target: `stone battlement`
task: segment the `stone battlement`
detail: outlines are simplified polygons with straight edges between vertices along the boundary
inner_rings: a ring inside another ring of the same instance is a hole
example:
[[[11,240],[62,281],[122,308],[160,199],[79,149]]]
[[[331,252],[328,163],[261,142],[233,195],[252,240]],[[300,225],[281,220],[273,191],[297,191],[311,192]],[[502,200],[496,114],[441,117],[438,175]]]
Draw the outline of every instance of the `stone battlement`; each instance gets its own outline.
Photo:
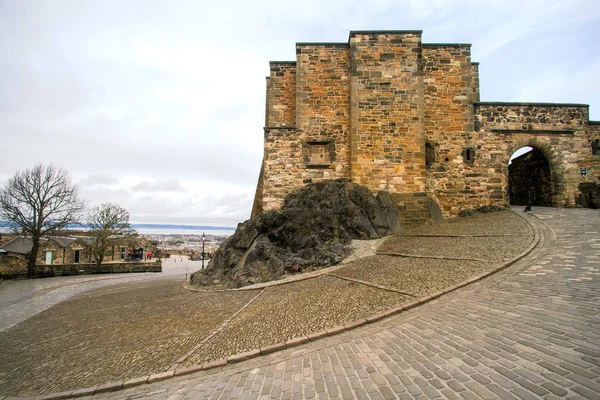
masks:
[[[265,210],[280,208],[286,195],[306,183],[328,179],[347,178],[376,192],[386,189],[397,201],[398,210],[412,222],[428,221],[433,216],[454,217],[462,211],[492,205],[507,207],[510,201],[508,186],[508,161],[514,151],[523,146],[533,146],[549,159],[552,192],[549,196],[555,206],[574,206],[580,182],[597,182],[600,159],[593,144],[600,136],[597,123],[589,120],[588,105],[577,104],[479,102],[479,63],[471,61],[471,45],[462,43],[421,43],[421,30],[395,31],[350,31],[348,43],[296,43],[296,60],[271,62],[267,84],[264,156],[253,209],[253,216]],[[580,174],[580,167],[586,167],[585,177]]]

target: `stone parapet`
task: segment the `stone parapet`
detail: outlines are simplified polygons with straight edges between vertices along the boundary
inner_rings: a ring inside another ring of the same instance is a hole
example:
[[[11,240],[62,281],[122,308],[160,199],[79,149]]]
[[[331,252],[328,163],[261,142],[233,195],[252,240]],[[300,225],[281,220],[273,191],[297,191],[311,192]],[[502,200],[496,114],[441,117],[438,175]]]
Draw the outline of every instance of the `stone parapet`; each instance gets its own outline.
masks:
[[[162,261],[155,261],[153,262],[142,262],[102,263],[99,267],[94,263],[66,264],[40,265],[36,265],[36,277],[61,276],[65,276],[89,274],[120,273],[162,272]],[[22,278],[26,277],[26,271],[9,274],[3,274],[2,278],[7,279]]]
[[[326,179],[347,178],[376,192],[384,190],[397,195],[398,205],[409,221],[427,219],[419,194],[426,193],[429,208],[437,217],[450,218],[464,211],[494,206],[509,207],[508,162],[512,154],[521,147],[530,146],[539,150],[550,166],[551,202],[552,206],[574,206],[581,183],[598,181],[600,165],[600,122],[589,120],[589,106],[584,104],[502,102],[480,102],[479,63],[471,61],[471,45],[459,43],[421,43],[421,30],[395,30],[391,31],[350,31],[348,43],[296,43],[296,61],[271,63],[267,87],[265,153],[252,215],[281,206],[286,194],[309,182]]]

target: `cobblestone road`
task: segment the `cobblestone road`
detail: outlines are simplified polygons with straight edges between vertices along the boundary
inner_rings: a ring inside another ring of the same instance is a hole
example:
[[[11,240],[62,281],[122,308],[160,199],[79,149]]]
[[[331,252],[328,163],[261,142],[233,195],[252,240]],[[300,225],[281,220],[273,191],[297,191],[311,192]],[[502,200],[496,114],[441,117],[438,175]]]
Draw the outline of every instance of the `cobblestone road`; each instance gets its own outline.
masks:
[[[167,277],[177,277],[185,280],[185,274],[195,272],[198,268],[199,263],[189,261],[181,257],[175,257],[163,260],[163,272],[157,273],[109,274],[103,275],[87,275],[26,280],[9,281],[3,282],[0,288],[0,331],[5,330],[25,320],[46,310],[52,306],[79,294],[94,289],[129,282],[141,282],[156,279],[163,279]]]
[[[114,392],[97,394],[93,398],[103,399],[282,398],[467,398],[548,398],[600,398],[600,317],[598,311],[600,304],[600,212],[593,210],[535,209],[539,221],[539,245],[525,258],[491,277],[393,317],[343,333],[239,363]],[[175,310],[180,313],[194,308],[192,303],[183,301],[183,307],[164,307],[162,312],[149,316],[146,331],[155,332],[152,324],[159,324],[157,339],[167,342],[139,346],[151,350],[141,360],[152,360],[153,348],[167,350],[149,363],[156,366],[167,356],[184,353],[202,334],[188,341],[170,336],[198,328],[180,325],[199,316],[176,315],[163,325],[157,320]],[[64,386],[62,375],[72,373],[76,383],[82,376],[107,375],[97,363],[71,367],[56,374],[50,358],[40,362],[36,357],[42,349],[32,352],[32,360],[19,366],[4,355],[16,372],[5,369],[0,378],[9,383],[34,365],[47,393],[49,387],[57,390]],[[269,292],[282,298],[293,297],[295,290],[281,290],[270,287],[237,315],[226,328],[235,332],[240,321],[246,321],[239,329],[260,327],[251,336],[280,328],[276,319],[270,320],[267,327],[253,323],[253,316],[269,317],[265,304],[275,314],[278,304],[263,301]],[[343,279],[366,280],[382,285],[398,287],[403,282],[391,279],[390,264],[400,272],[415,270],[403,257],[377,264],[372,262],[390,256],[380,255],[366,259],[380,273],[362,270],[353,264],[336,271]],[[456,262],[465,264],[457,270],[471,274],[485,272],[475,261],[446,260],[448,268],[434,262],[432,269],[423,268],[425,274],[414,279],[432,285],[428,290],[437,290],[435,276],[452,284],[448,271],[457,271]],[[40,314],[39,325],[63,315],[59,308],[83,303],[96,297],[102,302],[123,292],[117,286],[90,292]],[[140,286],[135,295],[139,303],[159,301],[160,293],[171,289],[148,283],[152,296]],[[37,319],[33,318],[8,330],[16,344],[19,334],[27,335]],[[330,294],[333,299],[340,293],[347,298],[359,287],[366,289],[372,286],[347,282],[350,286],[335,287]],[[115,340],[104,347],[106,353],[133,348],[132,342],[119,343],[120,335],[114,335]],[[443,234],[457,236],[486,234],[480,223],[457,235],[455,228]],[[503,226],[499,221],[491,226],[494,236],[510,235],[509,225]],[[489,252],[492,259],[504,258],[510,254],[500,246]],[[143,334],[133,326],[144,324],[144,317],[136,318],[131,307],[132,331]],[[392,290],[388,306],[403,302],[402,295]],[[310,285],[318,280],[335,281],[336,276],[324,276],[295,284]],[[205,346],[196,347],[188,354],[201,360]],[[163,297],[178,302],[187,295],[171,293]],[[110,309],[122,302],[115,298],[114,305],[108,304],[105,316],[97,321],[106,321]],[[233,298],[223,303],[235,309],[248,299],[244,298],[237,305]],[[120,326],[116,320],[100,337],[110,337],[111,328]],[[83,333],[84,343],[94,342],[94,336]],[[96,356],[83,351],[80,358],[91,360]],[[137,362],[132,362],[130,373],[135,375]],[[424,229],[418,236],[436,235]],[[367,290],[357,300],[363,299],[372,296]],[[124,368],[118,360],[110,368]],[[19,390],[29,387],[35,393],[34,385],[28,383]],[[258,290],[244,292],[254,297]],[[92,320],[101,314],[91,313]],[[35,379],[35,373],[24,380]],[[101,343],[90,348],[103,348]],[[12,359],[22,358],[18,353]]]
[[[540,243],[528,256],[491,277],[386,320],[314,342],[237,364],[110,393],[97,394],[93,399],[193,399],[200,398],[239,399],[366,398],[375,399],[412,398],[515,399],[600,398],[600,212],[596,210],[536,208],[533,213],[539,219]]]

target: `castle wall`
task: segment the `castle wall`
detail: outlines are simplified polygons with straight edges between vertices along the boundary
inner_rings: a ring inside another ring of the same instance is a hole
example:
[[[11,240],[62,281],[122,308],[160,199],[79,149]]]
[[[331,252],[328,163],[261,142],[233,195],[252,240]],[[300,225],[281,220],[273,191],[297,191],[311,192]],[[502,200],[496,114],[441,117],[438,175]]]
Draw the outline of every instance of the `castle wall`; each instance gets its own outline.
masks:
[[[392,193],[408,193],[425,192],[425,145],[423,93],[423,74],[421,54],[421,31],[408,31],[404,32],[350,32],[351,81],[351,148],[352,154],[351,177],[353,182],[366,186],[374,192],[386,190]]]
[[[303,185],[300,175],[300,171],[302,164],[302,143],[300,139],[298,131],[292,127],[265,127],[264,142],[265,149],[263,161],[263,167],[262,180],[258,182],[263,192],[262,207],[261,212],[267,210],[280,208],[286,195],[291,191],[296,188]]]
[[[275,62],[270,62],[270,75],[267,81],[267,98],[266,127],[277,126],[294,126],[296,113],[296,62],[283,62],[277,61]]]
[[[265,168],[264,164],[264,160],[262,161],[260,171],[256,189],[252,208],[251,213],[251,219],[258,215],[264,211],[264,172]]]
[[[425,120],[425,126],[428,151],[427,160],[427,186],[429,194],[437,203],[445,218],[458,209],[464,208],[470,197],[477,189],[479,176],[473,172],[473,164],[465,159],[465,148],[474,147],[473,116],[473,101],[476,94],[474,88],[479,82],[473,82],[473,68],[470,55],[470,44],[423,44]]]
[[[296,112],[297,127],[300,131],[303,139],[305,166],[309,169],[324,169],[328,171],[305,173],[303,179],[311,179],[348,177],[350,173],[350,158],[349,121],[350,117],[349,46],[345,43],[325,43],[321,44],[300,43],[296,45],[297,61]]]
[[[589,121],[587,128],[587,140],[589,147],[592,151],[585,158],[583,162],[586,166],[597,166],[597,168],[600,168],[600,121]],[[590,181],[600,184],[600,170],[591,170]]]
[[[549,162],[552,182],[552,206],[574,206],[579,183],[597,179],[594,166],[584,165],[591,152],[591,147],[588,138],[588,106],[571,104],[503,103],[477,103],[475,107],[477,151],[474,166],[474,172],[480,175],[480,193],[471,199],[473,205],[484,204],[490,202],[505,206],[509,206],[508,187],[508,162],[513,153],[520,148],[530,146],[540,151]],[[588,175],[582,178],[579,167],[588,167]]]
[[[471,63],[471,84],[473,91],[473,101],[476,102],[480,102],[480,93],[479,70],[479,63]]]
[[[550,201],[553,206],[573,206],[579,194],[580,183],[600,183],[600,123],[588,120],[588,106],[575,104],[479,103],[479,64],[471,62],[470,44],[421,44],[421,31],[352,31],[348,43],[297,43],[295,62],[271,62],[267,86],[264,156],[252,214],[281,207],[287,194],[309,182],[346,177],[376,193],[382,189],[391,193],[403,221],[410,223],[431,220],[432,216],[448,218],[456,216],[462,211],[490,205],[509,206],[508,179],[508,160],[514,152],[525,145],[535,147],[550,165]]]

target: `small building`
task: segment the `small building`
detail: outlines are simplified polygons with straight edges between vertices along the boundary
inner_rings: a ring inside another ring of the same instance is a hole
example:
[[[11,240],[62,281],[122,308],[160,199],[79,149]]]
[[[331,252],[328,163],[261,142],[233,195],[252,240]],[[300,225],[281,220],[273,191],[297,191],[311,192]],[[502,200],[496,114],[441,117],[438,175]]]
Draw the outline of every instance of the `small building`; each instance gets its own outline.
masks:
[[[94,239],[86,236],[52,236],[40,239],[40,244],[36,260],[36,265],[71,265],[96,263],[93,252]],[[115,237],[110,238],[110,244],[106,251],[103,263],[131,261],[145,261],[148,252],[155,252],[152,243],[144,237]],[[15,256],[26,260],[28,254],[32,248],[32,241],[30,237],[18,236],[1,247],[0,252],[8,256]]]

